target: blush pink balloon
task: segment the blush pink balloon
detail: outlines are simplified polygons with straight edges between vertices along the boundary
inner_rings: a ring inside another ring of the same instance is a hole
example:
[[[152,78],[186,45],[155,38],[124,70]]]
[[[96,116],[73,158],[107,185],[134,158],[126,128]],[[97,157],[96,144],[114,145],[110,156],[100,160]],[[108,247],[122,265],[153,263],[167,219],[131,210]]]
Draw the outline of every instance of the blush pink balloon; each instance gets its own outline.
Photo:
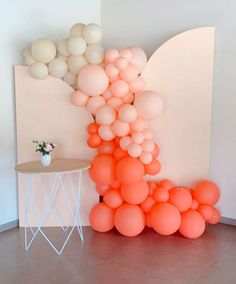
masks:
[[[137,109],[138,113],[138,116],[143,119],[150,120],[155,118],[159,116],[162,112],[164,108],[164,102],[161,96],[156,93],[157,92],[149,91],[145,91],[140,94],[136,96],[134,101],[134,105]]]
[[[106,74],[110,77],[115,77],[119,75],[119,69],[118,69],[113,65],[115,64],[110,63],[105,66],[105,70]]]
[[[134,132],[132,135],[132,141],[137,144],[141,144],[144,140],[144,136],[142,132]]]
[[[101,96],[97,96],[95,97],[90,97],[87,104],[87,109],[93,114],[95,114],[98,108],[104,105],[105,105],[105,99]]]
[[[147,164],[151,163],[153,158],[151,153],[149,152],[143,151],[140,156],[139,158],[140,160],[143,164]]]
[[[109,82],[111,83],[115,81],[119,80],[119,76],[115,76],[113,77],[109,77]]]
[[[116,49],[108,49],[105,53],[105,62],[114,62],[119,56],[119,51]]]
[[[123,103],[122,99],[121,98],[113,97],[111,99],[110,97],[107,101],[107,104],[111,106],[116,110],[118,111],[120,107]]]
[[[78,75],[77,82],[78,85],[81,91],[90,96],[97,96],[102,94],[107,88],[109,83],[109,79],[104,70],[101,66],[93,64],[89,64],[83,67],[82,67]]]
[[[136,108],[132,105],[128,104],[125,104],[121,106],[119,110],[118,115],[119,119],[125,122],[126,122],[130,123],[135,121],[137,117],[137,112]]]
[[[122,70],[126,68],[127,68],[128,64],[128,62],[125,58],[121,57],[118,57],[115,61],[114,63],[116,67],[120,70]]]
[[[134,99],[134,95],[130,92],[122,98],[123,102],[126,103],[131,104],[132,103]]]
[[[138,93],[143,91],[145,87],[145,83],[143,78],[139,76],[137,78],[130,82],[129,81],[129,86],[130,92],[134,93]]]
[[[142,147],[143,151],[150,152],[152,152],[154,149],[155,145],[153,141],[146,139],[142,142]]]
[[[130,143],[132,144],[128,145],[128,154],[132,157],[136,158],[140,156],[142,152],[142,147],[138,144],[134,143]]]
[[[103,93],[103,97],[107,100],[112,97],[112,95],[110,89],[109,88]]]
[[[138,77],[139,73],[139,72],[137,68],[137,67],[132,64],[128,64],[127,68],[124,68],[126,69],[120,71],[120,78],[125,81],[129,82],[133,81]]]
[[[124,58],[129,62],[131,61],[133,56],[132,52],[128,49],[124,49],[120,51],[120,56]]]
[[[132,142],[131,137],[129,136],[124,136],[126,137],[122,137],[119,142],[119,144],[121,148],[121,149],[126,150],[128,149],[128,147]]]
[[[143,134],[145,139],[152,139],[152,135],[150,131],[148,130],[144,130]]]
[[[122,80],[117,80],[113,82],[112,83],[110,87],[111,92],[114,96],[118,97],[122,97],[128,94],[129,90],[129,86],[128,83]]]
[[[131,124],[131,129],[134,131],[142,132],[143,131],[148,127],[148,122],[145,120],[138,118],[132,123]]]
[[[106,105],[100,107],[96,112],[96,118],[95,118],[97,123],[101,125],[110,125],[115,121],[116,117],[116,113],[114,109],[114,108],[109,105],[106,104]]]
[[[98,132],[99,136],[105,141],[110,141],[114,139],[115,137],[115,135],[112,130],[111,126],[110,126],[103,125],[99,127]]]
[[[76,106],[86,106],[87,102],[88,102],[89,96],[88,96],[80,91],[78,90],[76,91],[71,94],[71,99],[70,97],[72,104],[74,104]]]
[[[112,126],[112,131],[113,129],[114,134],[120,137],[127,136],[129,134],[130,130],[130,128],[129,123],[121,121],[122,120],[116,119],[118,120],[115,120]]]
[[[143,71],[146,65],[147,61],[147,57],[145,53],[141,48],[137,47],[130,47],[129,49],[132,53],[132,58],[130,62],[137,67],[137,68],[140,74]]]

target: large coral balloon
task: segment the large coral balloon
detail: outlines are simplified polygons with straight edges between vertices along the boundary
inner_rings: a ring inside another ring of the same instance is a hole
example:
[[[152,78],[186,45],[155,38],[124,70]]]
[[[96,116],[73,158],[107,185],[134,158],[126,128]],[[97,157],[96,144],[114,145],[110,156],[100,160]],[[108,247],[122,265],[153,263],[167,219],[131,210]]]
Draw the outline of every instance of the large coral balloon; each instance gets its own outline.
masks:
[[[181,212],[188,210],[191,207],[192,203],[192,197],[188,189],[180,187],[179,188],[175,188],[170,190],[169,193],[169,202],[172,204]]]
[[[206,180],[205,180],[198,183],[197,184],[193,190],[193,198],[197,200],[200,204],[204,204],[213,205],[217,203],[220,197],[220,191],[216,184],[210,181]]]
[[[106,232],[112,229],[114,225],[114,215],[113,210],[103,203],[97,203],[91,210],[89,216],[89,221],[94,230],[98,231],[99,232]]]
[[[147,197],[149,192],[149,188],[147,182],[143,180],[136,183],[128,184],[122,186],[121,189],[121,194],[124,199],[127,203],[134,204],[139,204],[143,202]]]

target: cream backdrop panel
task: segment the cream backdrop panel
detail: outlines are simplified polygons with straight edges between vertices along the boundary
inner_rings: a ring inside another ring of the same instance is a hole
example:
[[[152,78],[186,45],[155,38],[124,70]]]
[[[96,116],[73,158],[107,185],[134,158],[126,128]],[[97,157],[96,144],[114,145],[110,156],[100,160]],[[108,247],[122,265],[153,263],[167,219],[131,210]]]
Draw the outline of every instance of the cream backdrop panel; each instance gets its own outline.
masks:
[[[179,185],[187,185],[191,186],[197,179],[208,178],[209,174],[210,150],[211,124],[212,88],[213,74],[214,46],[214,28],[210,27],[204,27],[191,30],[182,33],[172,38],[161,46],[151,57],[142,75],[146,83],[146,89],[154,90],[163,96],[166,104],[165,110],[162,116],[152,121],[150,127],[154,136],[154,140],[160,145],[160,158],[162,169],[157,178],[169,178]]]
[[[95,152],[88,147],[86,142],[87,138],[86,128],[89,123],[93,121],[92,116],[83,108],[74,107],[70,102],[70,95],[74,90],[61,80],[50,77],[44,80],[38,80],[33,78],[29,75],[27,67],[15,66],[15,85],[16,107],[17,133],[17,157],[18,163],[39,159],[39,153],[34,152],[33,140],[37,139],[41,140],[45,139],[49,141],[55,142],[58,146],[52,153],[53,158],[67,158],[91,160]],[[90,209],[98,200],[98,196],[87,172],[83,173],[81,200],[81,216],[83,225],[88,225],[88,214]],[[56,214],[50,214],[46,222],[46,226],[55,226],[59,225],[57,214],[64,224],[71,224],[72,218],[69,211],[61,190],[54,204]],[[38,219],[43,203],[42,194],[40,190],[38,181],[35,179],[34,186],[35,199],[38,210],[34,207],[30,208],[30,222],[33,226],[37,217]],[[20,222],[20,226],[24,226],[25,179],[23,178],[22,174],[18,174],[19,217]],[[65,189],[70,190],[69,180],[65,179]],[[50,183],[51,180],[44,181]]]

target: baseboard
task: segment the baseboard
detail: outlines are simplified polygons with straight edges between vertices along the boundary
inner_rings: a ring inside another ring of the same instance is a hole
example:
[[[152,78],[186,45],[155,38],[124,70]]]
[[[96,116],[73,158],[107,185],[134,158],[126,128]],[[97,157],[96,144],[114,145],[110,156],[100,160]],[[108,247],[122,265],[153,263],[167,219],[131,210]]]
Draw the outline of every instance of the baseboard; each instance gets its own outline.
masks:
[[[220,223],[229,225],[236,226],[236,219],[234,219],[226,217],[222,217],[220,221]]]
[[[16,220],[0,225],[0,232],[1,232],[11,229],[18,227],[19,227],[19,220]]]

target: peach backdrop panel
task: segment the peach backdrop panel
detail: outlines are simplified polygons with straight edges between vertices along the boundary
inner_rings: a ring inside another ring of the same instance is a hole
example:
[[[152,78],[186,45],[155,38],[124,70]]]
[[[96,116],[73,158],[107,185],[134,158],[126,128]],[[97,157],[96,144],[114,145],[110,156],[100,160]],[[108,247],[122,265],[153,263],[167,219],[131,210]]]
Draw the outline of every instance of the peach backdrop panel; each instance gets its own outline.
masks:
[[[214,50],[214,33],[215,29],[211,27],[204,27],[191,30],[182,33],[172,38],[161,46],[150,58],[145,69],[142,74],[142,76],[146,82],[146,89],[154,90],[163,96],[166,104],[165,110],[162,116],[152,121],[150,125],[155,141],[160,145],[160,158],[162,169],[157,178],[169,178],[179,185],[192,185],[197,179],[208,178],[209,174],[210,150],[211,124],[212,88],[213,74]]]
[[[34,152],[34,147],[32,141],[36,139],[42,140],[45,139],[55,143],[59,146],[52,152],[52,158],[71,158],[76,159],[91,160],[95,152],[88,147],[86,142],[87,138],[86,128],[89,123],[93,121],[92,116],[83,108],[79,108],[72,105],[70,101],[70,95],[74,90],[62,80],[50,77],[44,80],[38,80],[33,78],[29,75],[27,67],[15,66],[15,86],[16,108],[17,132],[17,162],[20,163],[39,159],[39,153]],[[81,200],[81,207],[82,225],[89,225],[88,220],[89,209],[99,200],[94,185],[88,176],[88,172],[83,173]],[[55,211],[65,225],[70,225],[73,221],[61,190],[55,201]],[[22,174],[18,174],[19,206],[19,214],[20,226],[24,226],[25,179],[23,178]],[[34,187],[35,199],[38,211],[31,207],[31,214],[30,224],[35,226],[35,222],[39,215],[43,204],[42,193],[40,193],[39,184],[37,180],[33,184]],[[58,220],[53,213],[50,215],[46,222],[46,226],[55,226],[59,225]],[[65,175],[65,189],[69,191],[69,180]],[[51,179],[49,178],[43,181],[50,183]]]

